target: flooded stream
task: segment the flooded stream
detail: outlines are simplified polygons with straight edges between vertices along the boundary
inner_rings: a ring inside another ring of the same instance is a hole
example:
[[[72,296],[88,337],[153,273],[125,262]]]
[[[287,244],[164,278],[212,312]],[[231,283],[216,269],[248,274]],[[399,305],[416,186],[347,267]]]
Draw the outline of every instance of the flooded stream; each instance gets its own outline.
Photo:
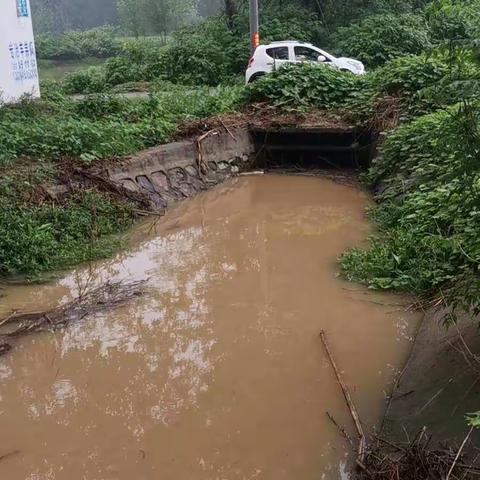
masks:
[[[146,222],[133,232],[130,249],[111,260],[77,270],[58,281],[43,286],[11,287],[0,300],[0,315],[16,309],[37,311],[50,308],[105,280],[148,279],[147,294],[108,313],[91,316],[59,333],[30,336],[0,361],[0,456],[13,453],[0,461],[0,478],[11,480],[154,480],[309,480],[347,478],[350,448],[325,413],[329,412],[354,435],[351,419],[318,335],[323,328],[367,429],[373,428],[381,419],[386,393],[407,356],[418,316],[404,311],[401,298],[367,291],[338,278],[336,259],[347,247],[362,244],[371,228],[364,215],[369,196],[359,190],[322,179],[266,175],[236,179],[175,207],[162,220]]]

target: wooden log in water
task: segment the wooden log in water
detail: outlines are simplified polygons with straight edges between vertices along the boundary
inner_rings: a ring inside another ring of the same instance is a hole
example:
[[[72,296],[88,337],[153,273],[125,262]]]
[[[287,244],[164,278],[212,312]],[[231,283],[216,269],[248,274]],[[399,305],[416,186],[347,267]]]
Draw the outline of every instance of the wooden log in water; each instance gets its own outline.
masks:
[[[366,453],[366,440],[359,416],[348,389],[342,378],[328,344],[325,331],[321,330],[320,336],[331,365],[334,371],[339,384],[340,384],[343,394],[356,428],[358,435],[359,442],[358,451],[358,455],[356,461],[359,468],[365,469],[364,465]]]

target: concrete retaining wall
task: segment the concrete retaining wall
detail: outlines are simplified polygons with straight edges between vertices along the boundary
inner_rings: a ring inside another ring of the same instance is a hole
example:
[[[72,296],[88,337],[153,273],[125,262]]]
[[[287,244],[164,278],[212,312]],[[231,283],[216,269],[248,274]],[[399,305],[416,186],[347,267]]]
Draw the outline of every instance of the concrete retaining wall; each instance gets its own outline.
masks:
[[[108,168],[107,175],[111,181],[131,191],[146,194],[156,209],[162,209],[179,200],[193,196],[197,193],[223,181],[231,175],[247,168],[249,161],[254,153],[254,144],[247,129],[236,129],[229,132],[216,132],[209,135],[200,142],[184,141],[163,145],[146,150],[132,156]]]

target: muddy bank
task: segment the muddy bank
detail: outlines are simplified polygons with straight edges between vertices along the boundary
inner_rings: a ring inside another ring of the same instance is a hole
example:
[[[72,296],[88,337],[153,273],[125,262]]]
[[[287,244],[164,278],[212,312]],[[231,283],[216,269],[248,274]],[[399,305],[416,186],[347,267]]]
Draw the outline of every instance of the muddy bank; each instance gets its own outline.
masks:
[[[469,430],[464,414],[478,411],[479,406],[478,401],[480,393],[479,368],[470,353],[477,354],[480,350],[480,334],[478,328],[478,320],[466,315],[460,317],[457,325],[447,329],[443,322],[446,311],[432,309],[427,311],[418,332],[412,352],[397,386],[393,393],[391,403],[385,417],[384,426],[384,433],[394,441],[404,441],[408,438],[412,438],[425,426],[433,436],[432,443],[448,442],[451,446],[460,444]],[[474,432],[471,437],[477,447],[480,447],[480,432]]]
[[[81,472],[86,478],[147,479],[159,476],[165,479],[257,478],[265,480],[339,478],[348,470],[352,450],[326,415],[327,411],[354,436],[353,427],[337,382],[320,343],[319,332],[324,329],[367,430],[379,425],[385,404],[385,396],[407,356],[418,316],[405,312],[403,298],[371,292],[337,277],[336,258],[345,248],[362,243],[371,229],[363,214],[369,197],[359,190],[322,179],[268,175],[231,180],[169,210],[163,219],[139,227],[133,234],[131,248],[111,260],[90,265],[46,286],[7,288],[0,308],[3,315],[15,309],[40,311],[69,300],[88,285],[95,286],[107,280],[148,281],[146,293],[109,312],[97,312],[59,332],[25,337],[11,354],[0,359],[2,411],[0,453],[18,452],[0,462],[0,474],[10,479],[40,478],[71,479]]]

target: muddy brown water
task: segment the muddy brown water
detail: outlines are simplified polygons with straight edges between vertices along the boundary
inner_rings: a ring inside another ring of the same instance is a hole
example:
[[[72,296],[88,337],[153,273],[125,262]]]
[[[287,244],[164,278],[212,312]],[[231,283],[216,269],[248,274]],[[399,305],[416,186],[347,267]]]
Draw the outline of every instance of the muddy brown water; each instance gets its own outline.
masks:
[[[0,302],[1,315],[16,309],[39,311],[68,300],[87,285],[93,286],[107,279],[149,279],[148,294],[108,313],[96,315],[57,333],[36,335],[23,340],[12,353],[0,360],[0,456],[13,453],[0,461],[0,478],[12,480],[133,479],[192,480],[305,480],[346,478],[351,453],[348,445],[325,415],[327,410],[353,434],[353,427],[340,390],[319,340],[320,329],[326,329],[332,349],[367,429],[379,424],[387,391],[408,353],[418,317],[403,310],[406,299],[371,292],[338,279],[336,259],[346,247],[362,244],[371,228],[364,215],[369,196],[359,190],[316,178],[265,176],[235,179],[171,210],[163,220],[143,224],[132,235],[132,247],[112,260],[82,268],[49,285],[8,288]]]

